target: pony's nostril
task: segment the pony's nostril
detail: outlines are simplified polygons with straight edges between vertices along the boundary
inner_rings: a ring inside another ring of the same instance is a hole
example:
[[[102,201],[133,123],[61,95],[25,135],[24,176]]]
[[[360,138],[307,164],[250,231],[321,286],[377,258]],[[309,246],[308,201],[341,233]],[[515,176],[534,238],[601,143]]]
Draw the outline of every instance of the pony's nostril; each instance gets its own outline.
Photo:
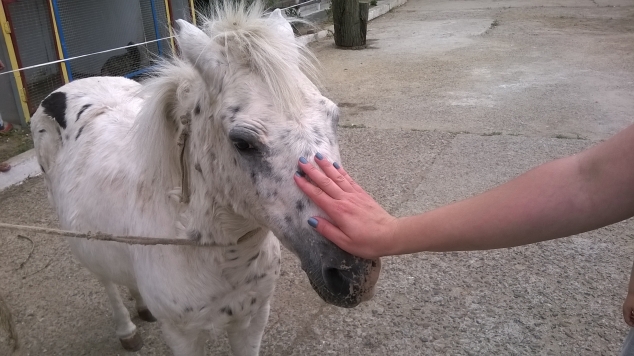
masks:
[[[350,293],[350,282],[348,278],[343,275],[341,270],[332,267],[324,268],[322,272],[325,284],[331,293],[338,296],[348,296]]]

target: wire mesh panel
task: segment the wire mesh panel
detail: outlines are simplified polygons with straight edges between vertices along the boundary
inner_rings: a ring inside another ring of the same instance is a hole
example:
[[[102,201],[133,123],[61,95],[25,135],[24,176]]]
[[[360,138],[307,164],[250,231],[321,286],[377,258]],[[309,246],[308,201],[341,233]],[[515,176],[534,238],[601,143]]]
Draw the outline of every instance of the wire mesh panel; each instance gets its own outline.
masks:
[[[21,74],[26,91],[29,111],[33,113],[44,97],[67,81],[101,75],[140,78],[158,58],[171,55],[173,41],[170,37],[169,21],[181,18],[192,21],[191,3],[196,10],[205,13],[220,0],[9,0],[1,0],[11,28],[11,34],[19,67],[40,66],[23,70]],[[298,5],[294,11],[300,16],[316,7],[318,9],[330,0],[262,0],[269,9]],[[46,64],[61,58],[66,59],[62,64],[56,63]],[[295,16],[287,11],[286,16]]]
[[[11,35],[14,40],[14,48],[20,68],[43,64],[63,58],[68,59],[63,64],[65,72],[61,70],[60,64],[43,65],[36,68],[23,70],[21,74],[25,82],[29,111],[33,113],[43,98],[64,83],[66,78],[70,81],[93,76],[124,76],[134,78],[142,76],[158,57],[170,55],[172,51],[168,22],[169,0],[20,0],[2,0],[12,30]]]
[[[11,32],[14,42],[19,67],[27,67],[38,64],[50,62],[58,59],[54,38],[54,33],[51,21],[49,4],[47,0],[32,0],[28,1],[3,1],[7,18],[11,26]],[[34,113],[40,102],[51,92],[63,84],[63,78],[58,64],[54,64],[31,69],[24,70],[22,74],[27,96],[27,104],[30,113]]]
[[[169,2],[171,10],[170,12],[172,17],[174,20],[179,19],[183,19],[187,21],[192,22],[192,10],[190,6],[190,0],[170,0]]]
[[[59,26],[59,34],[64,53],[64,57],[69,58],[90,54],[92,55],[72,60],[67,63],[70,80],[100,75],[117,76],[130,75],[147,66],[149,57],[146,49],[142,46],[132,46],[135,44],[145,42],[148,35],[146,28],[147,21],[153,21],[150,9],[144,9],[144,1],[114,0],[105,1],[99,0],[53,0],[55,16]],[[114,48],[119,50],[106,53],[95,53]],[[150,39],[157,39],[153,31],[149,31]],[[161,15],[166,19],[164,11]]]
[[[165,2],[161,0],[140,0],[140,3],[145,41],[150,41],[165,38],[165,39],[155,42],[149,43],[146,48],[146,52],[149,56],[150,59],[171,54],[170,41],[167,37],[170,37],[167,16],[167,12],[165,6]]]

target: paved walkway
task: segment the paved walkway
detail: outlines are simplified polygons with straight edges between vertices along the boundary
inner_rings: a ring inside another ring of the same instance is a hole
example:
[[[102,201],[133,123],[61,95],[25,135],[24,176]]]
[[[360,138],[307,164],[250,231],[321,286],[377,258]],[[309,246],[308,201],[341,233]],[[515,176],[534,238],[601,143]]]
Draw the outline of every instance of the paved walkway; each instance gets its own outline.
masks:
[[[575,153],[610,136],[634,121],[634,2],[625,0],[493,1],[412,1],[369,23],[370,48],[360,51],[337,50],[328,38],[312,45],[324,67],[326,92],[342,107],[340,138],[344,165],[389,211],[400,215],[416,213],[476,194],[546,161]],[[620,311],[634,252],[631,220],[593,232],[553,242],[499,251],[410,255],[384,259],[384,268],[376,298],[354,309],[340,309],[324,304],[311,289],[295,258],[285,252],[283,270],[263,343],[262,355],[616,355],[627,330]],[[20,268],[32,248],[28,240],[11,238],[0,231],[0,287],[17,315],[18,328],[32,354],[81,355],[123,355],[114,336],[107,298],[93,277],[73,260],[64,241],[38,238],[29,262]],[[0,193],[2,220],[35,225],[56,226],[40,177]],[[139,355],[166,355],[167,350],[157,325],[138,322],[146,344]],[[229,352],[225,337],[210,340],[210,354],[223,356]]]

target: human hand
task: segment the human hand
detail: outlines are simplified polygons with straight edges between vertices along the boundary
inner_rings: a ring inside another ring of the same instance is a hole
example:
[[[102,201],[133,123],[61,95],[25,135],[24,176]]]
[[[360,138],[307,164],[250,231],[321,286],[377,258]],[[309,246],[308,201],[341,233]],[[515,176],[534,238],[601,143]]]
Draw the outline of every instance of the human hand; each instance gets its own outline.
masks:
[[[315,156],[315,161],[322,171],[319,170],[302,157],[299,161],[299,168],[310,178],[311,182],[304,178],[300,172],[295,174],[295,181],[299,188],[325,212],[331,218],[332,223],[324,218],[316,217],[309,219],[309,224],[315,228],[318,232],[346,251],[357,256],[370,259],[388,255],[393,251],[394,233],[397,226],[397,219],[388,213],[348,175],[346,171],[336,163],[332,164],[318,152]]]
[[[628,292],[628,294],[624,302],[623,307],[623,316],[625,321],[630,327],[634,327],[634,292]]]

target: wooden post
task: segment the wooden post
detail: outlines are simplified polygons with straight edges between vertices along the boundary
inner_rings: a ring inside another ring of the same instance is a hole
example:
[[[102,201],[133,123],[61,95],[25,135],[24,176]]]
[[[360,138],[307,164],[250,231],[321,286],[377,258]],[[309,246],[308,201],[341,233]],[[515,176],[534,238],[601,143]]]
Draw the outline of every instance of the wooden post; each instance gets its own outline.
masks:
[[[360,47],[365,46],[366,40],[367,21],[369,12],[369,3],[360,3],[359,0],[332,0],[331,6],[332,10],[335,34],[334,33],[335,45],[342,47]]]
[[[360,25],[360,29],[362,37],[362,41],[363,41],[362,45],[366,45],[367,23],[368,23],[369,15],[370,3],[368,2],[359,2],[359,9]]]

